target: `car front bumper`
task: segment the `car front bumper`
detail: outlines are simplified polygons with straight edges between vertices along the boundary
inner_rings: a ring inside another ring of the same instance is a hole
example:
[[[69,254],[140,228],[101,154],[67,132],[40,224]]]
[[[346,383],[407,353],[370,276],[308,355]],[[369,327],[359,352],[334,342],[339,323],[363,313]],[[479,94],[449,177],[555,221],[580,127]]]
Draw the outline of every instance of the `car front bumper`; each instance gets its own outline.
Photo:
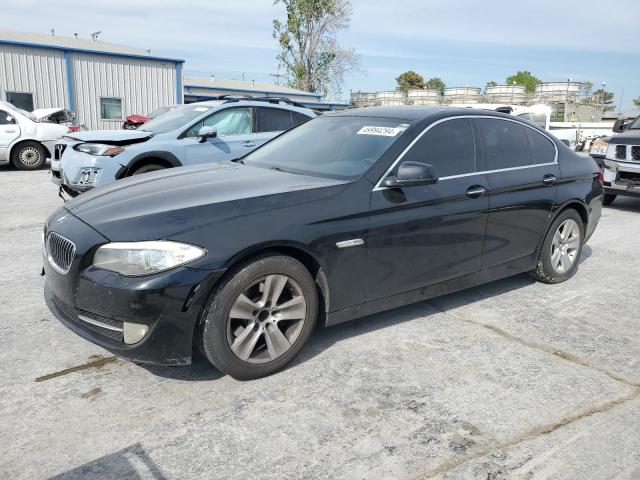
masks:
[[[605,159],[603,171],[605,193],[611,195],[634,196],[640,196],[640,162],[622,162]]]
[[[74,143],[66,143],[61,158],[55,158],[56,154],[52,157],[51,164],[51,181],[60,186],[64,186],[78,193],[84,192],[100,186],[108,184],[115,181],[122,165],[115,157],[97,156],[93,156],[73,149]]]
[[[44,291],[45,300],[52,313],[66,326],[81,336],[119,356],[135,362],[165,365],[190,365],[193,346],[194,332],[211,290],[224,271],[220,270],[201,270],[184,266],[149,276],[129,277],[91,266],[91,260],[97,247],[108,241],[90,227],[67,212],[58,214],[57,218],[65,217],[62,223],[54,225],[55,232],[74,242],[76,250],[73,262],[67,274],[61,274],[44,258],[44,269],[46,280]],[[125,329],[143,327],[146,332],[140,340],[133,344],[126,343]]]

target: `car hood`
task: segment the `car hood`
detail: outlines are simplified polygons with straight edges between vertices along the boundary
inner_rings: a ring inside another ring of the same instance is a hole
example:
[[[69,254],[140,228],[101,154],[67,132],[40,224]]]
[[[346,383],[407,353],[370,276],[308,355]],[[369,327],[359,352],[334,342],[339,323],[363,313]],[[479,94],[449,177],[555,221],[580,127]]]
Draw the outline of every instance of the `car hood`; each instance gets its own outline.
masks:
[[[121,145],[136,143],[147,140],[153,136],[152,133],[139,130],[97,130],[95,131],[90,131],[76,132],[69,136],[71,139],[85,142],[102,143]]]
[[[631,142],[635,144],[640,144],[640,129],[630,129],[632,130],[627,130],[613,136],[611,138],[608,143],[615,144],[626,144]]]
[[[307,176],[243,165],[231,162],[224,162],[211,165],[181,167],[120,180],[111,185],[83,194],[64,205],[70,212],[112,241],[133,241],[165,239],[224,220],[325,198],[341,191],[348,182],[339,180]]]
[[[62,111],[66,111],[66,109],[64,108],[46,108],[44,109],[37,109],[32,111],[31,113],[36,119],[40,120],[53,114]]]

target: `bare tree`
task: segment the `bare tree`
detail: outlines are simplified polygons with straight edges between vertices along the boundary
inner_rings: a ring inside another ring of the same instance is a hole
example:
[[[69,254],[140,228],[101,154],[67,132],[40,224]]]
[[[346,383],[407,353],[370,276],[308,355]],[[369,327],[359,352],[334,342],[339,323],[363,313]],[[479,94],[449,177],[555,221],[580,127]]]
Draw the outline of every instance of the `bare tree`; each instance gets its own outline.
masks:
[[[283,22],[277,19],[273,21],[273,37],[278,40],[281,50],[277,57],[287,76],[289,85],[305,91],[323,93],[340,93],[344,84],[345,74],[361,70],[359,57],[354,50],[342,47],[336,40],[337,32],[348,28],[352,9],[349,0],[275,0],[274,4],[281,3],[285,5],[287,21]]]

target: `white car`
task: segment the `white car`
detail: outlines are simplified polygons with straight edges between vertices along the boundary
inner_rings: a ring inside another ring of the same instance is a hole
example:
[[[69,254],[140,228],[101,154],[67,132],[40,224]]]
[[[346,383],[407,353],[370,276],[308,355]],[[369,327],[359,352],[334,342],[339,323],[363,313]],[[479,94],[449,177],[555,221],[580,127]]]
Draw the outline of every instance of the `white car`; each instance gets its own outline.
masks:
[[[69,126],[50,123],[39,123],[35,116],[4,101],[0,101],[0,165],[11,163],[19,169],[32,170],[40,168],[44,166],[47,158],[51,158],[54,144],[64,135],[70,132]]]

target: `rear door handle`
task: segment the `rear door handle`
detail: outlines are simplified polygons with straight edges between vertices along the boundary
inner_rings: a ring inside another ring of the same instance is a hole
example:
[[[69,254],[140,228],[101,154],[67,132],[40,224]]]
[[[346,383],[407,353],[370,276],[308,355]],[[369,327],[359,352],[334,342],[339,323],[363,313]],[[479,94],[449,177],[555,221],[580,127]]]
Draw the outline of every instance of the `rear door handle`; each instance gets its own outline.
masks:
[[[543,183],[545,186],[549,186],[553,185],[557,182],[557,178],[556,176],[551,174],[548,174],[543,177]]]
[[[486,192],[486,188],[482,186],[478,185],[474,185],[470,187],[466,190],[466,195],[471,198],[478,198],[485,194]]]
[[[252,141],[246,141],[242,143],[242,146],[245,147],[249,148],[257,146],[256,145],[256,143]]]
[[[14,133],[17,131],[14,129],[6,129],[5,131],[8,133]]]

